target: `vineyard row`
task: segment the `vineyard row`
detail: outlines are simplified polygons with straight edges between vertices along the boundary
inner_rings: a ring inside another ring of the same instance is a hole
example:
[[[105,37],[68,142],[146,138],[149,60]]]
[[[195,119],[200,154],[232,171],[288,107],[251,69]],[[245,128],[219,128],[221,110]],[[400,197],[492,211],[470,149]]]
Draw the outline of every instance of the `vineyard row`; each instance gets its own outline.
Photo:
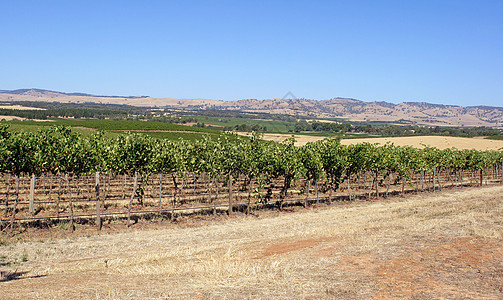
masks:
[[[281,209],[286,202],[298,202],[304,204],[342,198],[351,200],[357,197],[377,197],[389,194],[423,190],[436,190],[446,186],[478,185],[503,182],[503,155],[501,151],[487,151],[401,147],[390,144],[378,145],[368,143],[346,146],[331,138],[296,148],[292,139],[279,143],[262,141],[257,134],[247,139],[224,133],[216,140],[204,139],[196,142],[160,140],[137,134],[127,134],[108,139],[100,133],[85,138],[65,127],[54,127],[34,133],[18,132],[13,134],[0,122],[0,205],[1,227],[12,230],[17,221],[30,220],[70,219],[72,224],[77,218],[96,218],[97,226],[101,227],[103,216],[125,216],[129,225],[133,215],[145,213],[166,213],[172,217],[177,213],[198,210],[225,210],[231,215],[236,208],[248,212],[262,205],[277,205]]]
[[[398,181],[399,176],[395,174],[386,177],[382,176],[377,180],[377,186],[371,173],[356,174],[341,184],[338,190],[332,193],[328,188],[329,182],[325,180],[319,182],[318,189],[303,177],[295,182],[282,203],[280,195],[281,179],[275,180],[260,188],[257,182],[252,182],[252,194],[248,195],[246,186],[247,182],[242,178],[234,179],[232,185],[233,192],[229,202],[229,186],[219,181],[210,181],[206,174],[191,174],[181,183],[177,196],[174,184],[163,174],[153,174],[141,181],[144,185],[143,199],[136,198],[129,208],[129,201],[133,192],[134,182],[126,175],[115,175],[107,174],[102,176],[101,197],[97,202],[95,182],[96,176],[82,176],[78,178],[48,174],[44,174],[38,177],[24,175],[20,176],[16,221],[27,221],[59,219],[97,218],[97,205],[103,217],[133,214],[164,213],[172,214],[183,211],[206,210],[215,213],[219,210],[229,211],[241,208],[249,211],[266,204],[278,205],[287,202],[297,202],[304,205],[315,202],[354,199],[386,197],[390,194],[437,190],[447,187],[458,187],[480,185],[480,172],[444,170],[438,176],[434,187],[433,174],[428,172],[413,174],[410,181]],[[12,187],[16,179],[8,175],[4,175],[1,181],[3,187],[0,192],[4,199],[0,209],[2,223],[7,225],[12,217],[14,202],[8,200],[16,198],[16,192]],[[501,183],[503,179],[501,168],[487,169],[483,184]]]

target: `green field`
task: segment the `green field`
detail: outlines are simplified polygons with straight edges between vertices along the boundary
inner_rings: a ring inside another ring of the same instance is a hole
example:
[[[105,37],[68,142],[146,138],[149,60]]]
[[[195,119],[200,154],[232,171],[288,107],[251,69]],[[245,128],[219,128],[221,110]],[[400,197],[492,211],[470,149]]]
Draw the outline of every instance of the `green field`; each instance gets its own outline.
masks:
[[[34,132],[47,127],[56,126],[70,126],[75,131],[85,136],[91,135],[94,131],[99,130],[104,131],[106,136],[112,137],[128,131],[136,132],[157,138],[166,139],[178,139],[195,140],[200,139],[204,136],[208,136],[215,139],[222,132],[216,130],[168,123],[127,120],[70,120],[54,119],[50,121],[39,122],[29,120],[21,121],[15,120],[4,122],[9,125],[9,131],[21,131]]]
[[[492,136],[486,137],[486,139],[501,140],[503,140],[503,135],[495,135],[497,136]]]
[[[292,122],[276,120],[267,120],[246,118],[226,117],[199,116],[190,116],[196,119],[200,123],[215,125],[224,127],[228,126],[232,127],[243,124],[251,126],[255,125],[259,125],[267,127],[267,132],[273,133],[280,132],[287,132],[294,129],[296,123]]]
[[[8,122],[12,124],[18,124],[28,126],[62,126],[81,127],[90,128],[98,130],[136,130],[167,131],[188,131],[201,132],[216,133],[217,131],[209,129],[168,123],[147,121],[127,120],[106,120],[84,119],[73,120],[61,119],[54,119],[48,122],[40,122],[27,120],[23,121],[17,121],[15,120]]]
[[[150,136],[154,138],[162,139],[175,140],[181,139],[189,141],[193,141],[202,139],[205,137],[212,139],[217,139],[220,133],[214,133],[192,132],[181,132],[183,131],[175,132],[149,131],[142,131],[137,133]],[[119,135],[125,131],[108,131],[109,134],[114,135],[112,134]]]

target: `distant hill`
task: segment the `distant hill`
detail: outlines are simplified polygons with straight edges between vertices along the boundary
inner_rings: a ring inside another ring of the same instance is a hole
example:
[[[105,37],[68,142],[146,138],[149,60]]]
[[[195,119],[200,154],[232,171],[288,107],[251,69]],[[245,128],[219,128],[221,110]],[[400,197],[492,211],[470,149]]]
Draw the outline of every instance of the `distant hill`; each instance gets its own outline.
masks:
[[[0,90],[0,93],[5,94],[9,94],[25,96],[42,97],[47,97],[52,98],[59,97],[72,96],[95,97],[120,98],[126,98],[130,99],[141,98],[146,98],[149,96],[115,96],[99,95],[95,95],[84,93],[67,93],[48,90],[40,89],[36,89],[32,88],[32,89],[5,90]]]
[[[307,116],[315,118],[326,117],[338,117],[353,121],[379,121],[429,125],[438,126],[486,126],[498,128],[503,128],[503,107],[475,106],[466,107],[451,105],[434,104],[422,102],[405,102],[397,104],[385,102],[368,102],[347,98],[335,98],[328,100],[290,99],[267,99],[263,100],[249,99],[230,101],[199,99],[156,98],[145,96],[121,96],[93,95],[82,93],[66,93],[37,89],[21,89],[12,91],[0,90],[0,101],[4,102],[15,101],[42,101],[72,103],[90,103],[125,104],[137,106],[206,109],[216,109],[274,113]]]
[[[251,111],[266,111],[274,113],[281,113],[305,115],[315,117],[339,117],[354,121],[380,121],[445,126],[485,126],[503,128],[503,107],[477,106],[461,107],[463,106],[433,104],[422,102],[407,102],[396,104],[385,102],[366,102],[354,99],[340,98],[335,98],[329,100],[289,99],[249,100],[241,100],[226,103],[218,108]]]

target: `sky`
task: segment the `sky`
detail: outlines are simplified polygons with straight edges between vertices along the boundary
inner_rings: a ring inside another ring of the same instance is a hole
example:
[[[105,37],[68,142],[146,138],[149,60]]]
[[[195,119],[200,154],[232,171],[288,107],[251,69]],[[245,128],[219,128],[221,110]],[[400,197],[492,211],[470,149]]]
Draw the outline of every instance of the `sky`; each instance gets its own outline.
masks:
[[[80,92],[103,95],[144,95],[187,99],[200,98],[225,100],[283,98],[289,92],[299,98],[321,100],[344,96],[365,101],[410,102],[425,102],[468,106],[473,105],[503,106],[503,0],[367,1],[273,1],[107,1],[50,1],[0,0],[0,89],[38,88],[66,92]]]

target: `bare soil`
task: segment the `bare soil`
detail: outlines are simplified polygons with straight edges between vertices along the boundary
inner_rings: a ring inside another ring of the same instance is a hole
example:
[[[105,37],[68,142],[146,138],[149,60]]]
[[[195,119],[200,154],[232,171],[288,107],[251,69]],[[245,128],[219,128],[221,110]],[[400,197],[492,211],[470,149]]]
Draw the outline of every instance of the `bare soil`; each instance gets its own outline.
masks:
[[[0,269],[4,281],[0,283],[0,299],[36,298],[51,299],[71,298],[122,299],[144,298],[155,299],[173,298],[178,299],[387,299],[502,299],[503,292],[503,185],[482,188],[452,189],[434,193],[425,193],[405,198],[396,197],[374,202],[368,201],[299,209],[291,213],[260,211],[250,216],[192,218],[179,224],[162,221],[137,224],[130,228],[107,225],[103,233],[97,234],[89,231],[83,235],[61,234],[63,227],[3,239],[0,248]]]

